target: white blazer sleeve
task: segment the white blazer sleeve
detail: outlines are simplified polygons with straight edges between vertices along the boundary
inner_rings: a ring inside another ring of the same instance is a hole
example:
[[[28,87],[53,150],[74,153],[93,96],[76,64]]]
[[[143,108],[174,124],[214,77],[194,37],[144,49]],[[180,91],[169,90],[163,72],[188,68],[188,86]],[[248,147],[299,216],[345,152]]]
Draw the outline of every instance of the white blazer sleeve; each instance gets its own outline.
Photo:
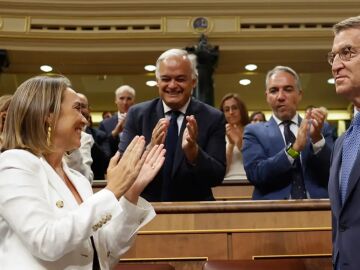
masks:
[[[145,210],[129,204],[129,202],[119,202],[111,191],[105,189],[85,199],[81,205],[77,205],[72,209],[63,209],[58,211],[53,205],[52,196],[57,195],[60,191],[54,187],[53,180],[48,179],[48,175],[39,158],[24,150],[8,150],[0,155],[0,194],[1,216],[30,252],[34,256],[46,261],[55,261],[70,252],[75,250],[83,241],[87,241],[92,234],[99,240],[99,245],[105,246],[110,253],[114,251],[114,256],[121,253],[130,246],[132,238],[140,226],[149,221],[154,215],[152,207]],[[131,213],[131,208],[138,209]],[[84,178],[85,185],[89,185]]]

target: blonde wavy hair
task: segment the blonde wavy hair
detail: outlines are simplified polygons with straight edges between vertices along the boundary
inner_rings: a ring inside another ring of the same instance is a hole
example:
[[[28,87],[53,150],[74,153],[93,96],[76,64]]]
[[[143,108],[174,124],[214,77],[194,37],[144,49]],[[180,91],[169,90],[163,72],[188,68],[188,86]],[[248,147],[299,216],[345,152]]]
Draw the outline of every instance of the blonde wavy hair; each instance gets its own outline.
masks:
[[[20,85],[15,92],[10,103],[8,110],[2,139],[2,151],[13,149],[25,149],[37,155],[40,155],[52,152],[52,148],[47,141],[49,126],[53,131],[60,113],[60,109],[64,91],[71,86],[69,80],[64,76],[52,74],[53,75],[43,75],[34,77],[29,79]],[[51,122],[49,120],[51,115]]]

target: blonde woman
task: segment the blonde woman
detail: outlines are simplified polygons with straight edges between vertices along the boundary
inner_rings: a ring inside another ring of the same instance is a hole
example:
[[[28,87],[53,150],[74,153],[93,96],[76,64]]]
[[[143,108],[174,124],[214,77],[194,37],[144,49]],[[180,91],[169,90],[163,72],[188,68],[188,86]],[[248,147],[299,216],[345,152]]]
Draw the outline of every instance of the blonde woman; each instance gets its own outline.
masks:
[[[155,214],[151,205],[138,196],[162,166],[164,159],[164,151],[162,146],[156,146],[143,155],[145,141],[143,137],[135,137],[119,161],[119,152],[111,159],[107,172],[107,184],[104,189],[94,194],[88,180],[78,172],[69,168],[62,160],[65,152],[80,146],[80,136],[86,120],[81,113],[81,107],[79,97],[74,90],[70,88],[65,78],[56,76],[39,76],[30,79],[20,85],[13,97],[8,110],[3,139],[3,152],[0,156],[0,252],[1,270],[18,269],[46,269],[50,270],[61,269],[110,269],[118,262],[119,256],[128,250],[139,228],[151,220]]]

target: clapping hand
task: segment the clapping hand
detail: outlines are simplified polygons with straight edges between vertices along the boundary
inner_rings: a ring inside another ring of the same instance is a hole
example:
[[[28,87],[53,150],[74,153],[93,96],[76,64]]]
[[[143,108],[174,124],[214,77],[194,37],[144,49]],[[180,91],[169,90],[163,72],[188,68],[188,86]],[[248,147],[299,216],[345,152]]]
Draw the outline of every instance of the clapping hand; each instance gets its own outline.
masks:
[[[127,191],[125,195],[128,200],[136,204],[137,200],[139,196],[145,188],[154,178],[159,171],[163,164],[165,159],[165,153],[166,151],[163,144],[159,145],[154,145],[149,151],[149,149],[145,151],[141,159],[142,159],[143,164],[139,173],[134,183],[131,188]]]
[[[195,163],[198,153],[198,146],[197,142],[198,134],[198,127],[197,122],[194,116],[192,115],[190,116],[186,116],[186,121],[187,121],[185,130],[184,131],[182,139],[182,148],[188,161],[191,163]]]
[[[120,154],[118,151],[111,159],[107,171],[107,178],[108,182],[106,188],[113,192],[118,199],[125,194],[126,191],[131,187],[138,175],[144,161],[141,157],[143,153],[145,144],[145,140],[143,136],[135,136],[120,159]]]

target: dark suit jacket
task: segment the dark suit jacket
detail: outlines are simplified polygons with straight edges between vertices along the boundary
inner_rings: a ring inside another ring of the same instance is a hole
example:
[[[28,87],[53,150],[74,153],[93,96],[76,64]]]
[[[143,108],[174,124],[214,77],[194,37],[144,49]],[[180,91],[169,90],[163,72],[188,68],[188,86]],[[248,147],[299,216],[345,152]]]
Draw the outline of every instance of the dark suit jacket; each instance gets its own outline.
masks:
[[[218,185],[222,182],[225,174],[225,120],[223,114],[218,110],[199,101],[192,99],[187,109],[186,115],[194,115],[197,121],[198,127],[198,137],[197,142],[199,146],[199,153],[196,165],[192,165],[187,162],[181,147],[181,139],[186,125],[186,121],[184,118],[180,133],[174,160],[171,183],[168,191],[170,195],[171,201],[183,201],[214,200],[211,187]],[[152,132],[159,119],[164,117],[163,105],[160,98],[152,100],[132,106],[127,115],[127,119],[119,147],[120,152],[124,152],[127,146],[131,141],[135,135],[144,135],[147,143],[151,141]],[[147,186],[142,195],[146,199],[152,201],[160,201],[162,188],[162,171],[160,171],[153,181]]]
[[[92,165],[91,163],[91,168],[94,174],[94,180],[101,180],[105,179],[105,176],[107,168],[109,162],[109,158],[108,155],[104,149],[106,147],[108,147],[107,142],[107,136],[105,132],[101,130],[91,127],[86,127],[85,132],[93,136],[94,139],[94,143],[91,149],[91,154],[93,161]]]
[[[341,270],[358,270],[360,266],[360,258],[359,254],[360,246],[360,185],[359,181],[360,177],[360,155],[358,154],[349,178],[347,193],[343,205],[341,205],[339,188],[340,180],[340,172],[344,134],[336,140],[331,159],[331,163],[329,183],[329,195],[331,203],[332,212],[333,244],[333,261],[335,261],[338,256],[338,265],[340,265]]]
[[[111,134],[112,130],[114,129],[118,122],[118,116],[116,112],[111,118],[104,119],[104,120],[100,122],[99,126],[99,130],[103,131],[107,134],[107,139],[104,143],[104,147],[103,148],[105,152],[109,159],[115,154],[118,149],[119,141],[120,141],[118,135],[115,139]]]
[[[247,125],[244,132],[242,153],[243,155],[244,166],[248,179],[254,186],[253,199],[289,199],[291,190],[291,165],[285,152],[285,143],[280,130],[272,116],[268,122]],[[333,141],[330,127],[326,122],[323,129],[323,135],[326,141],[324,146],[316,156],[313,152],[311,143],[307,142],[305,148],[301,153],[301,158],[305,187],[311,198],[324,198],[328,197],[327,189],[329,172],[331,150],[333,146]]]

